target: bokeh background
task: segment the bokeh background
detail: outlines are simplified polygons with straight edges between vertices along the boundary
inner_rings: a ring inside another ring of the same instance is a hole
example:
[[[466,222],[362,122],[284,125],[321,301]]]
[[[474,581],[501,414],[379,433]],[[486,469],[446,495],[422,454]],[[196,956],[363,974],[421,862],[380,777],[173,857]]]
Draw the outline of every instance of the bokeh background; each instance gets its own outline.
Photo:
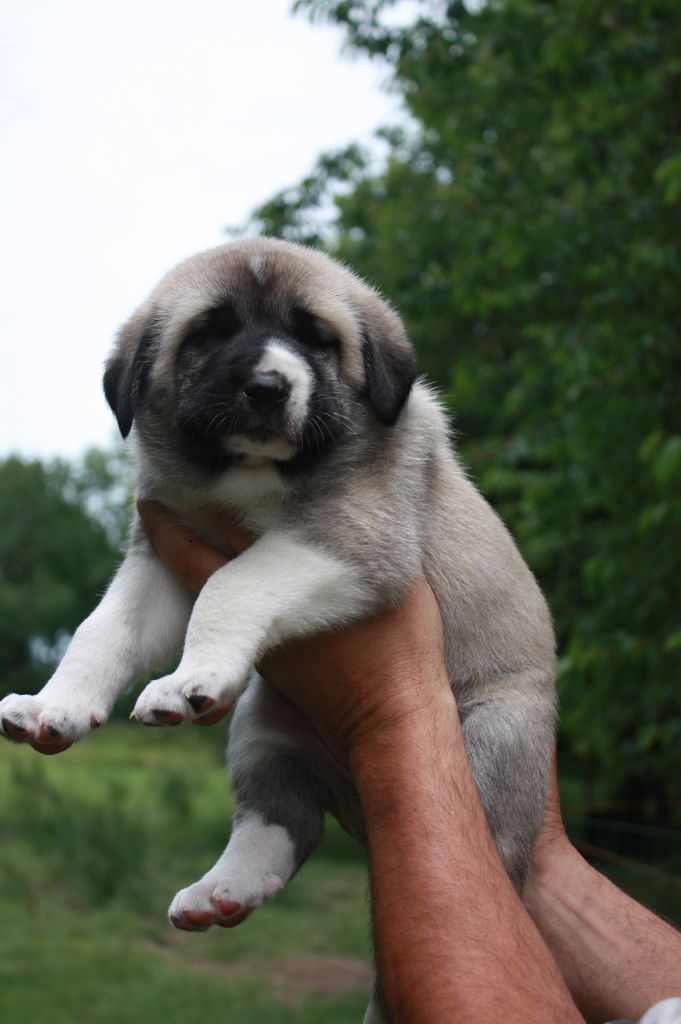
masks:
[[[560,772],[566,819],[581,850],[622,887],[676,922],[681,922],[681,208],[681,22],[677,0],[441,2],[437,0],[299,0],[292,13],[286,0],[118,3],[113,9],[78,0],[33,1],[1,12],[3,208],[0,412],[0,693],[37,689],[50,673],[76,625],[94,605],[121,555],[130,505],[131,471],[99,389],[102,364],[117,325],[175,260],[237,234],[266,233],[325,247],[381,287],[403,312],[426,372],[450,409],[459,451],[479,487],[508,523],[551,602],[560,646]],[[19,1024],[30,1021],[175,1022],[211,1017],[242,1022],[354,1022],[360,1020],[371,977],[363,855],[332,823],[324,846],[281,899],[235,930],[197,937],[173,933],[163,915],[173,892],[207,869],[228,833],[230,807],[221,771],[224,730],[147,731],[126,722],[131,693],[112,724],[58,759],[3,744],[0,754],[0,1017]]]

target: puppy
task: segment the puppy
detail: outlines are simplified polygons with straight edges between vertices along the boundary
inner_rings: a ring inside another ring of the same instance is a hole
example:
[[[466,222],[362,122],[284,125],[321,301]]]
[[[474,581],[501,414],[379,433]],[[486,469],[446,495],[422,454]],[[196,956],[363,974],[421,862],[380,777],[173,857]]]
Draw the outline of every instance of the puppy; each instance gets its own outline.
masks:
[[[10,695],[0,705],[3,734],[46,750],[61,750],[105,721],[121,691],[182,653],[177,669],[146,686],[135,705],[134,718],[151,725],[217,721],[239,697],[231,727],[229,761],[236,808],[231,839],[215,865],[201,880],[176,894],[169,912],[177,927],[205,929],[213,923],[234,923],[279,893],[321,838],[326,807],[350,807],[361,834],[361,812],[348,782],[307,736],[278,695],[252,667],[274,645],[368,615],[396,600],[422,570],[437,597],[444,628],[447,666],[478,791],[501,857],[516,888],[521,891],[544,805],[553,739],[555,658],[551,620],[539,589],[503,524],[472,485],[451,451],[445,414],[427,385],[416,380],[415,355],[398,315],[375,291],[346,268],[314,250],[262,238],[233,243],[191,258],[169,273],[123,328],[105,373],[104,390],[124,437],[133,432],[140,495],[162,501],[187,525],[214,542],[205,506],[225,507],[258,537],[252,547],[210,578],[195,603],[155,553],[135,518],[127,555],[100,604],[79,628],[54,676],[37,696]],[[374,1001],[365,1020],[381,1020],[379,1003]]]

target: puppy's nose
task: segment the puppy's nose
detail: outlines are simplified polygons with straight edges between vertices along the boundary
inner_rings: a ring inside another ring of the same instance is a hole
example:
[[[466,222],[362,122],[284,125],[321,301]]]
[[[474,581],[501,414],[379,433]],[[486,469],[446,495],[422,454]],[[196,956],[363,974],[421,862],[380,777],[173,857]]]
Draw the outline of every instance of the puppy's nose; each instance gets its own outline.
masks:
[[[244,388],[243,392],[252,406],[260,413],[268,413],[287,399],[291,390],[288,380],[280,373],[276,371],[257,372]]]

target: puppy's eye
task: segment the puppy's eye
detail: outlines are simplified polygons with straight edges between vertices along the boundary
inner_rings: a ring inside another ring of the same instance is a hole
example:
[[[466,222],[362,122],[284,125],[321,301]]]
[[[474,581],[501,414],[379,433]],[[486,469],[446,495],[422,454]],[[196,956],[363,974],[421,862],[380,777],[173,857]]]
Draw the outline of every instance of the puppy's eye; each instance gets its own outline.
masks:
[[[340,346],[339,339],[323,322],[313,315],[302,309],[295,309],[293,313],[293,332],[298,339],[310,347],[337,353]]]
[[[202,348],[212,345],[223,344],[236,335],[241,328],[242,324],[231,305],[225,304],[206,312],[191,328],[182,342],[182,348]]]

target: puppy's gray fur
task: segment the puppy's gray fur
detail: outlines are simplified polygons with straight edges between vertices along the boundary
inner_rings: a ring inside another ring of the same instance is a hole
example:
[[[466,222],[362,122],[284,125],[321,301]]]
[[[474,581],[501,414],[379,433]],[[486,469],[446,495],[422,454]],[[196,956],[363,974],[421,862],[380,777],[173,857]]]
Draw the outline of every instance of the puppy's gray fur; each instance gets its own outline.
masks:
[[[124,435],[134,428],[140,495],[161,500],[208,539],[216,539],[202,509],[211,502],[231,510],[261,539],[208,583],[192,611],[190,598],[154,554],[138,522],[133,527],[128,555],[100,606],[79,629],[56,675],[36,697],[9,696],[0,706],[4,732],[30,740],[48,725],[66,739],[77,739],[108,716],[117,694],[177,650],[187,632],[179,669],[146,688],[135,709],[144,722],[202,716],[206,695],[219,706],[238,695],[258,655],[281,641],[348,621],[395,601],[423,568],[437,598],[444,626],[447,670],[461,715],[466,745],[481,800],[504,864],[519,891],[542,818],[553,739],[554,701],[554,644],[550,618],[539,588],[504,526],[472,484],[452,453],[445,414],[428,386],[414,379],[413,352],[399,317],[376,292],[341,265],[314,251],[265,238],[230,244],[187,260],[166,277],[121,332],[104,384]],[[321,837],[325,807],[342,805],[361,833],[359,808],[349,781],[312,738],[297,715],[261,677],[253,676],[234,713],[228,754],[237,807],[231,842],[211,872],[176,896],[170,914],[179,927],[201,928],[259,906],[281,889]],[[286,378],[272,408],[253,413],[243,396],[254,376],[266,383]],[[379,1020],[381,1011],[375,1002],[366,1020]]]

